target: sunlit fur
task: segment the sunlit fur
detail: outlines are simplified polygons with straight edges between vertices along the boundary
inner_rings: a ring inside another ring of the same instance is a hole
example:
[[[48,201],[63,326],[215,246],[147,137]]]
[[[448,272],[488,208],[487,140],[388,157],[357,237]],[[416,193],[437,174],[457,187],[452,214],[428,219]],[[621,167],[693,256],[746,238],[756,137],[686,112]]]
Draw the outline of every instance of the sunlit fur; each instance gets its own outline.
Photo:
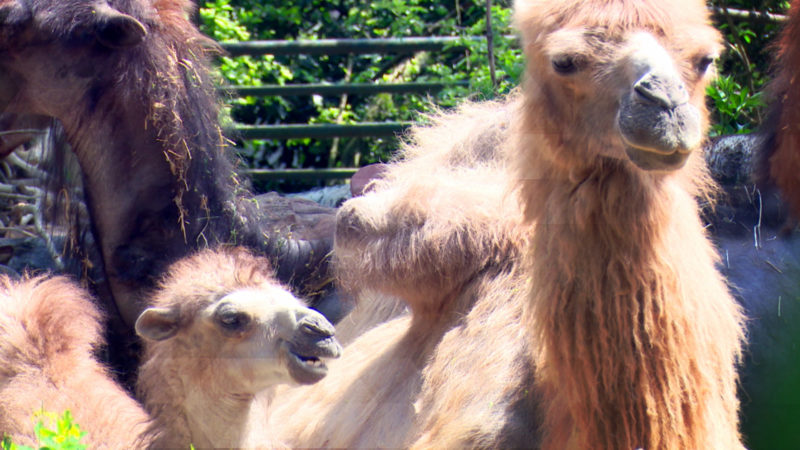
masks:
[[[790,203],[794,217],[800,217],[800,74],[800,20],[800,0],[793,0],[789,12],[789,20],[782,31],[775,48],[775,72],[768,91],[769,102],[767,118],[763,126],[767,138],[761,148],[759,177],[763,180],[770,179],[780,188],[785,198]]]
[[[670,53],[683,76],[692,102],[704,113],[704,90],[710,76],[692,72],[693,62],[716,49],[720,36],[709,26],[704,1],[541,1],[517,0],[516,15],[528,61],[523,112],[517,134],[514,171],[522,189],[525,214],[532,225],[532,237],[526,258],[532,286],[524,318],[535,344],[536,382],[543,406],[543,446],[547,448],[741,448],[737,427],[736,368],[742,341],[742,316],[715,267],[719,261],[699,219],[696,199],[709,185],[699,150],[682,170],[670,173],[644,172],[614,154],[622,149],[613,124],[616,96],[599,73],[585,86],[575,86],[553,74],[546,60],[548,37],[560,29],[600,27],[600,34],[612,43],[639,29],[652,33]],[[608,69],[619,63],[612,44],[607,54],[592,55],[598,68]]]
[[[94,353],[102,343],[101,332],[101,314],[89,299],[88,293],[64,277],[35,277],[15,282],[4,276],[0,280],[0,435],[8,434],[16,444],[38,447],[34,436],[35,412],[43,410],[60,416],[64,411],[69,410],[75,423],[87,433],[81,442],[92,448],[144,448],[149,441],[139,439],[146,429],[149,418],[142,408],[119,386],[115,384],[107,370],[96,360]]]
[[[456,112],[432,118],[430,126],[416,127],[398,162],[391,164],[385,177],[371,186],[368,195],[347,202],[339,212],[335,251],[338,279],[350,290],[362,294],[359,309],[391,309],[400,297],[412,312],[366,331],[344,349],[342,359],[331,362],[329,376],[316,385],[279,396],[269,422],[289,445],[297,447],[405,447],[440,448],[491,447],[512,448],[532,445],[536,438],[535,412],[527,346],[520,323],[525,293],[525,277],[517,270],[523,240],[517,228],[521,219],[518,205],[505,187],[506,137],[515,106],[511,103],[465,104]]]
[[[406,301],[412,314],[375,327],[350,344],[325,381],[281,399],[270,424],[282,424],[284,440],[296,447],[321,447],[509,448],[518,447],[605,449],[742,448],[737,427],[736,368],[743,339],[742,316],[715,267],[718,260],[699,219],[697,200],[712,188],[697,148],[682,169],[644,172],[627,159],[615,120],[622,92],[629,93],[633,84],[628,45],[639,32],[648,33],[680,77],[705,129],[704,88],[714,73],[700,62],[719,51],[719,35],[709,24],[703,1],[522,1],[514,5],[528,64],[522,91],[497,104],[463,105],[460,110],[434,118],[431,126],[416,129],[401,157],[364,197],[349,201],[339,211],[335,250],[339,277],[345,287],[357,292],[381,292]],[[566,77],[555,74],[549,58],[565,51],[585,56],[588,70]]]

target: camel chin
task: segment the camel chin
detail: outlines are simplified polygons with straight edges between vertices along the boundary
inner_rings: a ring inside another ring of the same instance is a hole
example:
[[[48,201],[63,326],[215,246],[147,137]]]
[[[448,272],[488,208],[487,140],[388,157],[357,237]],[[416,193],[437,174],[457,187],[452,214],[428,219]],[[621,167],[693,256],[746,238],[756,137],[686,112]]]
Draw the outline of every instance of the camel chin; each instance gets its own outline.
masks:
[[[648,171],[672,171],[680,169],[684,166],[690,154],[690,151],[675,151],[665,154],[651,149],[647,149],[626,145],[625,150],[626,154],[631,162],[641,169]]]
[[[683,167],[692,151],[700,146],[702,139],[702,123],[700,113],[695,107],[687,103],[672,107],[667,107],[635,100],[623,101],[617,119],[617,124],[627,157],[640,169],[650,171],[656,170],[673,171]]]

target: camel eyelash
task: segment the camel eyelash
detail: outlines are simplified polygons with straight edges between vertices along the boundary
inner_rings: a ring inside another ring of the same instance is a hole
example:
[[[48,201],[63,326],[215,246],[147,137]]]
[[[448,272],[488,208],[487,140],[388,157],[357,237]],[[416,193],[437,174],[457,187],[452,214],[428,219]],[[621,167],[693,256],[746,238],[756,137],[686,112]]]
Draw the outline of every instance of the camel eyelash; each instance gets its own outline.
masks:
[[[580,71],[585,65],[585,59],[576,55],[563,55],[557,55],[551,58],[551,64],[555,72],[561,75],[571,75]]]

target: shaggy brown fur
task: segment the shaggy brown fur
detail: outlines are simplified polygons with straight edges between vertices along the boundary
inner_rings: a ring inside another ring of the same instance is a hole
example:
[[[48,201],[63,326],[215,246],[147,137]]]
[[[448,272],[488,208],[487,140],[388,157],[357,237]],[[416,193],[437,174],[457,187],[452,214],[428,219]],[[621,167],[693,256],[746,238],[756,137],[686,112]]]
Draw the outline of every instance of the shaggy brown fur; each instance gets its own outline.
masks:
[[[145,358],[140,370],[137,390],[153,420],[150,432],[156,448],[187,447],[191,442],[197,448],[239,448],[247,434],[247,419],[257,392],[266,402],[258,407],[268,408],[276,385],[294,383],[311,384],[324,376],[324,365],[318,358],[338,357],[340,348],[333,335],[333,327],[317,312],[308,308],[274,280],[268,260],[254,256],[242,248],[203,250],[172,265],[147,309],[137,321],[136,329],[145,339]],[[302,362],[291,363],[296,354],[317,361],[313,367],[296,369]],[[272,444],[271,436],[259,433],[265,440],[258,445]]]
[[[149,418],[142,408],[112,381],[106,369],[98,363],[93,354],[101,343],[101,314],[89,300],[88,293],[63,277],[38,277],[16,282],[2,276],[0,280],[0,436],[8,433],[16,444],[35,445],[33,413],[41,409],[59,414],[66,410],[71,411],[75,421],[87,434],[82,442],[93,448],[140,448],[146,446],[149,441],[139,439],[146,429]]]
[[[760,149],[760,164],[758,177],[763,181],[769,179],[779,187],[790,205],[794,216],[800,218],[800,79],[798,75],[800,71],[800,0],[793,0],[789,12],[789,20],[781,34],[775,50],[775,63],[776,69],[773,80],[768,88],[769,104],[767,119],[763,127],[766,137],[764,144]]]
[[[497,448],[519,447],[632,449],[637,448],[741,448],[737,427],[736,366],[743,338],[741,313],[715,268],[717,259],[700,223],[696,198],[710,187],[698,149],[707,125],[703,91],[714,70],[708,67],[719,47],[719,34],[709,26],[703,1],[545,1],[519,0],[515,11],[529,65],[522,94],[495,105],[469,106],[418,131],[403,157],[364,197],[348,201],[339,212],[335,251],[340,278],[352,291],[372,290],[403,298],[413,314],[376,327],[354,341],[331,369],[337,376],[282,398],[271,419],[292,446],[457,448],[466,447]]]
[[[741,448],[737,429],[736,368],[742,340],[742,316],[715,267],[719,261],[701,223],[695,198],[708,184],[701,155],[694,151],[682,171],[643,171],[626,160],[617,124],[615,81],[606,77],[626,61],[616,53],[636,29],[650,31],[673,57],[691,102],[700,112],[705,130],[704,89],[709,78],[704,58],[717,51],[719,36],[708,24],[704,1],[571,1],[553,2],[518,0],[515,17],[522,32],[528,64],[524,106],[514,164],[521,185],[525,214],[534,227],[527,259],[532,286],[524,320],[534,340],[537,384],[544,412],[543,446],[549,448]],[[580,55],[585,65],[574,77],[554,75],[550,65],[561,52]],[[564,42],[555,37],[558,29],[588,30],[584,41]]]

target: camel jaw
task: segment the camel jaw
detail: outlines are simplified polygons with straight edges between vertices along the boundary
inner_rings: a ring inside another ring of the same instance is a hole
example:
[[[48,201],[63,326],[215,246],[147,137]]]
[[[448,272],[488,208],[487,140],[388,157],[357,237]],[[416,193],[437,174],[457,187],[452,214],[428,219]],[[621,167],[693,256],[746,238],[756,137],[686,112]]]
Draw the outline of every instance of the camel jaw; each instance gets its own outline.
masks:
[[[341,346],[334,338],[330,338],[327,343],[320,343],[312,347],[301,345],[300,348],[292,342],[284,342],[280,348],[284,354],[289,374],[294,381],[300,384],[313,384],[321,380],[327,375],[328,369],[326,364],[326,360],[332,358],[338,358],[341,354]]]

